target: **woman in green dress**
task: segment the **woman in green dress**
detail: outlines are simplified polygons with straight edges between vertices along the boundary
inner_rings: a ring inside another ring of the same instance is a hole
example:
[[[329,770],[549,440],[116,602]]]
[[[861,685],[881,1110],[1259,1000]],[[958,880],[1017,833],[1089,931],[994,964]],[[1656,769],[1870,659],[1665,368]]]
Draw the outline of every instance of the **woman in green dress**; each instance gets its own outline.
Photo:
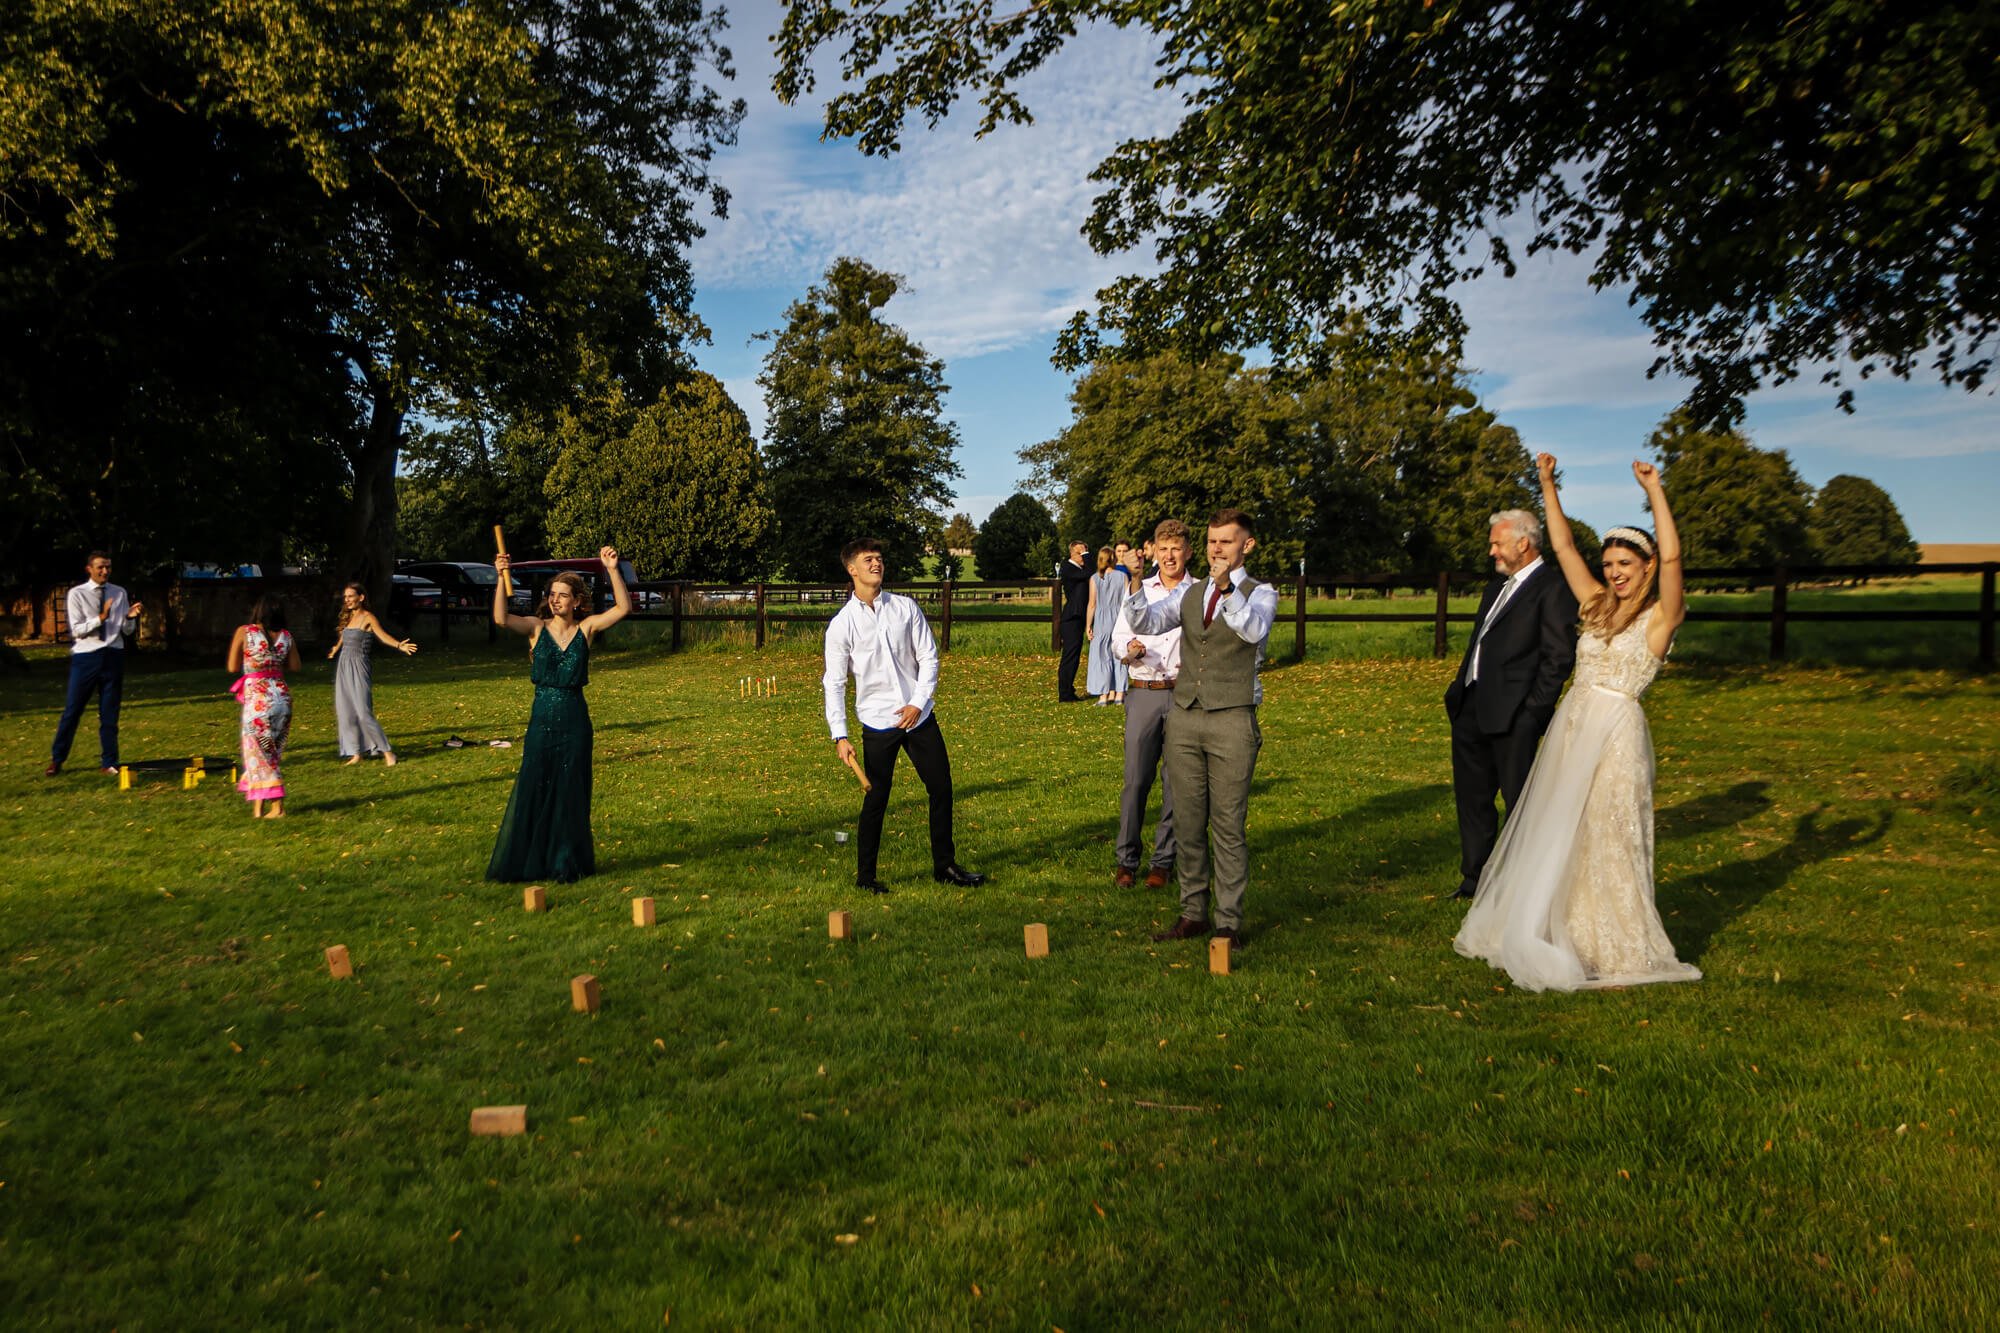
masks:
[[[565,883],[595,872],[594,851],[590,827],[592,728],[583,692],[588,676],[588,654],[595,635],[627,616],[632,597],[620,574],[616,549],[605,545],[599,554],[614,593],[614,605],[602,613],[590,614],[595,601],[589,584],[581,575],[564,572],[550,581],[536,617],[510,615],[500,583],[494,585],[493,622],[529,637],[534,698],[519,772],[486,873],[489,880],[514,882],[546,879]],[[510,560],[502,554],[494,561],[504,583]]]

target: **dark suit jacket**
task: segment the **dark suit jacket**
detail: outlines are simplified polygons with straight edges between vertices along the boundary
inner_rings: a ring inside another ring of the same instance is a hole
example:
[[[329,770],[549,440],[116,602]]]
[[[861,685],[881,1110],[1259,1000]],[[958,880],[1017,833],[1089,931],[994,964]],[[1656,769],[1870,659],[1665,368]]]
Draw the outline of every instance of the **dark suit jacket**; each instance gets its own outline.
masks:
[[[1059,619],[1064,622],[1084,622],[1087,617],[1089,585],[1094,571],[1064,560],[1060,568],[1060,573],[1064,597],[1064,603]]]
[[[1511,731],[1518,714],[1525,710],[1543,727],[1554,710],[1575,659],[1579,606],[1555,560],[1545,558],[1541,567],[1514,593],[1480,642],[1480,673],[1473,699],[1479,731],[1495,736]],[[1447,714],[1456,718],[1466,695],[1464,679],[1471,658],[1471,643],[1445,696]],[[1486,588],[1473,630],[1476,639],[1505,580],[1497,576]]]

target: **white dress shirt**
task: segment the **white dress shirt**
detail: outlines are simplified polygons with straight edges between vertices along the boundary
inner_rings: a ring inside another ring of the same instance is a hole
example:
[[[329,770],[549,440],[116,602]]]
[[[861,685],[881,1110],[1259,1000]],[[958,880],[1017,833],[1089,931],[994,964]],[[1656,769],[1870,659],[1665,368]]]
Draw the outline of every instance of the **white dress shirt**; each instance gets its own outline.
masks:
[[[123,639],[137,627],[129,618],[130,599],[125,589],[107,582],[103,586],[87,580],[69,589],[66,602],[73,654],[96,652],[108,648],[123,648]],[[99,616],[100,586],[104,610],[103,617]],[[97,632],[101,626],[103,630],[101,637]]]
[[[1472,648],[1472,654],[1465,678],[1467,684],[1476,683],[1481,651],[1486,630],[1496,621],[1506,605],[1518,595],[1523,585],[1544,563],[1539,555],[1510,576],[1511,587],[1504,587],[1476,631],[1477,639]]]
[[[1253,704],[1262,704],[1261,669],[1266,655],[1268,636],[1277,613],[1278,593],[1274,585],[1265,582],[1246,595],[1241,588],[1247,572],[1240,568],[1232,572],[1230,587],[1217,605],[1216,615],[1245,642],[1255,644],[1257,677],[1253,691]],[[1122,613],[1142,636],[1177,629],[1182,623],[1181,609],[1185,598],[1185,582],[1175,590],[1181,594],[1149,603],[1144,587],[1126,600]],[[1216,589],[1212,576],[1204,581],[1199,591],[1203,609]]]
[[[1178,628],[1155,634],[1143,635],[1134,631],[1125,604],[1121,600],[1115,620],[1112,641],[1115,655],[1123,662],[1129,644],[1135,637],[1144,645],[1145,653],[1141,661],[1129,667],[1132,679],[1163,682],[1175,680],[1179,674],[1181,638]],[[1140,590],[1149,604],[1184,597],[1188,586],[1186,574],[1169,590],[1157,572],[1143,580]]]
[[[930,717],[941,664],[936,644],[922,609],[914,600],[882,589],[871,605],[853,595],[830,622],[825,639],[825,717],[834,741],[847,737],[846,684],[851,674],[855,682],[855,713],[864,727],[881,730],[897,727],[899,710],[909,705],[919,709],[916,726]]]

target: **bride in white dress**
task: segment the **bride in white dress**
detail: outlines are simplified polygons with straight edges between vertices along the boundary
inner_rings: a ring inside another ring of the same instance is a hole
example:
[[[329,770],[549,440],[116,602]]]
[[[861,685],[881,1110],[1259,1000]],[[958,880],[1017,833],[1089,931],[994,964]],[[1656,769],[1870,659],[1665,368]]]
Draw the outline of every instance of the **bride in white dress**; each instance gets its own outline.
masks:
[[[1699,969],[1678,961],[1654,903],[1654,752],[1640,697],[1653,680],[1686,613],[1680,542],[1655,466],[1640,461],[1632,465],[1657,522],[1657,540],[1635,528],[1613,528],[1604,535],[1601,582],[1579,554],[1555,489],[1553,456],[1537,455],[1550,543],[1583,612],[1574,679],[1551,721],[1529,777],[1479,881],[1473,903],[1453,944],[1458,952],[1505,970],[1516,985],[1529,990],[1572,990],[1700,979]]]

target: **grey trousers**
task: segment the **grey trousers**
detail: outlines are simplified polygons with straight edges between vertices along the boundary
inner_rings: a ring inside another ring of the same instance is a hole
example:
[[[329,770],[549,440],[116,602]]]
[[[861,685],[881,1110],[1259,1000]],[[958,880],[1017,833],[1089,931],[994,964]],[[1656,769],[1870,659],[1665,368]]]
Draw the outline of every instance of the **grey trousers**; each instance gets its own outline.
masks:
[[[1177,861],[1183,917],[1208,919],[1213,879],[1214,928],[1241,929],[1241,902],[1249,878],[1245,831],[1248,798],[1261,736],[1254,707],[1211,710],[1173,707],[1165,728],[1165,768],[1175,793],[1179,831]]]
[[[1167,715],[1172,709],[1172,691],[1129,688],[1124,698],[1124,783],[1121,797],[1117,857],[1118,866],[1135,869],[1140,865],[1146,809],[1156,772],[1161,769]],[[1162,801],[1150,867],[1163,869],[1173,866],[1176,854],[1173,820],[1173,785],[1169,778],[1161,772]]]

